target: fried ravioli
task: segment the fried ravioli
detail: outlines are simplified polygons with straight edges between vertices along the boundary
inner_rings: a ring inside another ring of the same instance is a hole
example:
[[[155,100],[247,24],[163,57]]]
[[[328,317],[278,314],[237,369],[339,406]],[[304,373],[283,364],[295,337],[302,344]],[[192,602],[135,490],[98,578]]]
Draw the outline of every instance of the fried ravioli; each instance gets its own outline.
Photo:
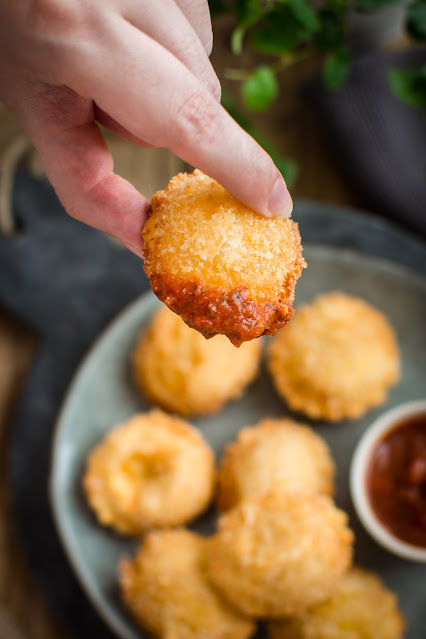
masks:
[[[208,576],[221,594],[243,614],[259,617],[280,617],[299,613],[331,596],[344,572],[348,569],[351,562],[353,535],[347,526],[347,515],[335,507],[330,497],[300,492],[285,492],[276,489],[265,494],[244,500],[220,517],[217,532],[210,540],[207,569]]]
[[[133,560],[123,560],[120,565],[120,582],[124,601],[138,623],[149,631],[158,639],[247,639],[251,637],[255,626],[253,622],[245,618],[229,606],[211,587],[205,577],[205,555],[207,547],[207,539],[185,529],[177,529],[172,531],[153,531],[145,539]]]
[[[213,179],[196,170],[191,174],[179,174],[172,179],[167,188],[154,194],[151,204],[151,212],[142,232],[144,243],[144,267],[154,293],[190,326],[209,339],[217,334],[226,335],[235,346],[262,335],[272,335],[288,323],[293,314],[294,288],[305,264],[297,224],[290,219],[267,218],[254,212],[233,197]]]
[[[177,526],[191,520],[205,510],[211,499],[214,486],[214,454],[196,429],[180,419],[172,417],[157,409],[148,413],[135,415],[123,424],[114,428],[90,453],[82,485],[88,501],[101,524],[110,526],[120,533],[132,535],[139,535],[154,527]]]
[[[268,626],[268,639],[402,639],[405,624],[394,594],[385,588],[379,579],[373,573],[354,567],[345,574],[340,580],[336,590],[330,599],[299,615],[278,621],[270,622]]]
[[[290,325],[275,338],[270,346],[268,367],[277,391],[293,410],[303,413],[311,418],[335,421],[343,419],[360,417],[369,409],[382,403],[385,399],[389,390],[399,379],[399,350],[395,333],[385,315],[363,300],[340,292],[332,292],[320,296],[312,302],[299,308]]]
[[[255,340],[243,344],[237,351],[224,336],[219,335],[208,341],[198,332],[188,327],[181,318],[164,306],[157,312],[148,327],[141,335],[132,355],[133,377],[141,393],[151,401],[167,410],[185,415],[208,414],[218,411],[226,402],[239,396],[257,374],[261,355],[261,340]]]
[[[217,481],[218,485],[217,496],[218,507],[222,510],[232,507],[245,498],[264,493],[276,487],[286,490],[297,490],[332,495],[333,489],[334,463],[326,442],[309,427],[290,419],[263,419],[256,426],[243,428],[239,433],[237,439],[227,446],[218,472]]]

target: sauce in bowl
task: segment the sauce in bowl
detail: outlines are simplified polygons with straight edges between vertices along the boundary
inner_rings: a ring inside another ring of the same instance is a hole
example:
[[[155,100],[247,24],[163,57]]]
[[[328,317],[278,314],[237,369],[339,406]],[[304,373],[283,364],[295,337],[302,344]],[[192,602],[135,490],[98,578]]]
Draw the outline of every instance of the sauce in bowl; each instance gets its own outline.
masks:
[[[405,542],[426,549],[426,413],[406,418],[395,425],[377,442],[370,456],[366,474],[367,495],[372,509],[379,520],[393,535]]]
[[[350,475],[350,488],[355,511],[366,530],[377,543],[390,552],[400,557],[413,561],[426,562],[426,399],[419,399],[400,404],[378,416],[363,433],[352,456]]]

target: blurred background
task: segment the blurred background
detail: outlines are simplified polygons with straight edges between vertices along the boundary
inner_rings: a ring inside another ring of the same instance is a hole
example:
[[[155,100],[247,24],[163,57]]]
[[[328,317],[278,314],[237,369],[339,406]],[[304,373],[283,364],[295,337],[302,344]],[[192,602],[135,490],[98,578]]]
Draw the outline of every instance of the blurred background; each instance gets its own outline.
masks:
[[[426,1],[418,0],[410,3],[381,0],[360,0],[349,5],[345,0],[328,0],[324,3],[292,0],[284,4],[268,0],[211,0],[215,48],[211,58],[224,90],[223,105],[269,151],[289,182],[294,198],[354,207],[379,215],[421,238],[426,235],[426,48]],[[40,344],[39,334],[11,312],[10,299],[0,299],[0,602],[0,638],[19,639],[16,623],[25,635],[38,639],[66,638],[67,634],[44,599],[32,576],[20,544],[13,518],[8,468],[8,446],[11,426],[24,380]],[[31,232],[14,207],[13,188],[17,170],[43,180],[43,170],[28,138],[9,114],[0,106],[0,233],[18,248],[23,234],[31,244]],[[115,159],[115,170],[129,180],[149,198],[157,190],[164,187],[171,176],[186,168],[181,161],[162,149],[147,150],[135,147],[106,132],[106,137]],[[19,258],[25,263],[25,253],[23,248]]]

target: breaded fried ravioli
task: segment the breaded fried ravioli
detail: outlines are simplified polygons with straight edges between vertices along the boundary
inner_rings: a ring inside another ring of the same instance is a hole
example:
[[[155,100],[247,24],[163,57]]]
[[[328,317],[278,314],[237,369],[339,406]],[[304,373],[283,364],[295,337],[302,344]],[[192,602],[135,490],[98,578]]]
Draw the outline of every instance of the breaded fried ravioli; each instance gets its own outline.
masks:
[[[310,428],[293,420],[292,419],[263,419],[256,426],[243,428],[239,433],[236,439],[227,446],[218,473],[218,482],[217,501],[218,507],[222,510],[232,507],[244,498],[262,494],[274,488],[293,491],[297,490],[332,495],[333,489],[334,463],[326,442]]]
[[[352,568],[340,580],[336,590],[330,599],[299,615],[278,621],[270,622],[268,626],[268,639],[402,639],[404,628],[404,620],[399,610],[395,595],[384,587],[381,582],[374,574],[358,568]]]
[[[320,296],[311,303],[300,307],[290,325],[273,340],[269,350],[269,369],[277,391],[293,410],[301,412],[312,418],[334,421],[362,416],[367,410],[384,402],[389,390],[399,379],[399,350],[395,333],[385,315],[361,299],[339,292],[332,292]]]
[[[235,346],[262,335],[272,335],[288,323],[293,314],[294,288],[305,264],[297,224],[290,219],[267,218],[256,213],[237,200],[215,181],[196,169],[193,174],[179,174],[172,179],[167,188],[154,194],[151,204],[151,212],[142,232],[144,243],[144,268],[150,280],[151,287],[159,299],[180,316],[190,326],[209,338],[217,334],[226,335]]]
[[[123,560],[120,565],[120,580],[123,599],[138,623],[159,639],[248,639],[254,631],[254,623],[242,616],[228,605],[209,584],[205,577],[205,556],[207,542],[205,538],[183,529],[177,529],[172,531],[154,531],[148,534],[133,560]]]
[[[218,531],[210,540],[207,568],[207,575],[221,594],[242,613],[258,617],[280,617],[299,613],[331,596],[341,577],[351,563],[353,535],[347,526],[347,515],[335,507],[330,497],[298,492],[289,493],[275,490],[268,493],[244,500],[219,518]]]
[[[208,414],[219,410],[226,402],[239,396],[256,375],[258,371],[261,352],[262,340],[254,340],[243,344],[240,349],[236,349],[227,338],[219,335],[208,341],[198,332],[188,327],[180,317],[164,306],[157,312],[147,329],[141,334],[132,356],[133,376],[138,387],[144,396],[167,410],[185,415]]]
[[[214,454],[196,429],[180,419],[172,417],[157,409],[149,413],[136,415],[107,434],[103,441],[93,449],[88,458],[86,471],[83,480],[83,487],[88,501],[101,524],[111,526],[118,532],[137,536],[154,527],[177,526],[193,519],[207,507],[211,499],[214,485]]]

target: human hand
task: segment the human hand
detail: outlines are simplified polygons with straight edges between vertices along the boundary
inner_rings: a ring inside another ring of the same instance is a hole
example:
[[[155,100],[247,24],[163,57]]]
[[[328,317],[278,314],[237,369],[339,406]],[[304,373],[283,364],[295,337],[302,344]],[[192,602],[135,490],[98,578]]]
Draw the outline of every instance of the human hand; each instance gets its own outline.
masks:
[[[142,247],[141,231],[148,212],[148,201],[131,184],[113,172],[113,160],[96,122],[103,124],[123,138],[144,146],[164,146],[178,156],[214,178],[245,204],[262,214],[286,216],[291,213],[292,202],[281,176],[268,154],[238,125],[220,105],[220,85],[208,58],[213,43],[207,0],[22,0],[15,2],[0,0],[0,98],[26,129],[38,152],[47,174],[63,205],[70,215],[119,239],[138,255]]]

